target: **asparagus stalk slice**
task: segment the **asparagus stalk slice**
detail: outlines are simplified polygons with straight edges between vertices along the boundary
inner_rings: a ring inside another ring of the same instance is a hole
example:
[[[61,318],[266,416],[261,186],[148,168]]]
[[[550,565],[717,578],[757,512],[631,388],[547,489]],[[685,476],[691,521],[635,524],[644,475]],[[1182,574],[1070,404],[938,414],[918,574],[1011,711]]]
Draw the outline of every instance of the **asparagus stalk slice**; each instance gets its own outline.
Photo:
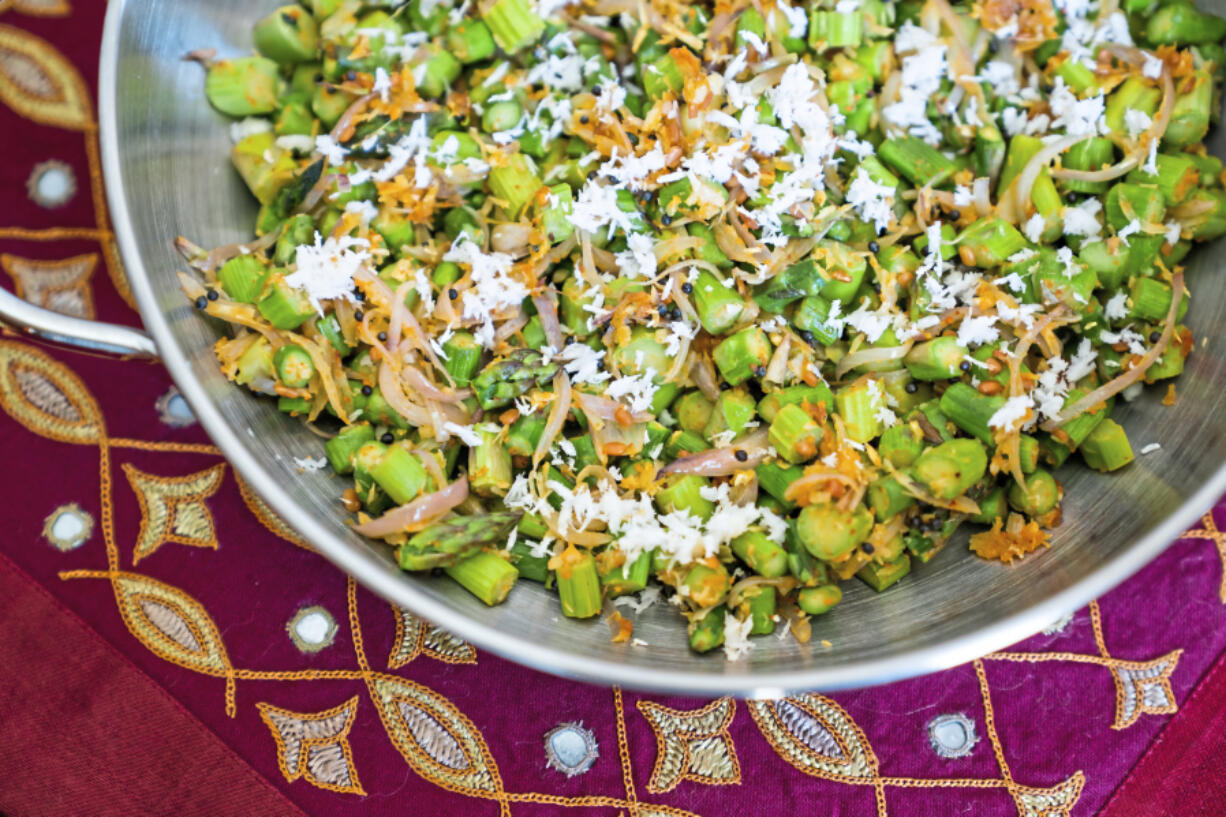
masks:
[[[999,518],[1003,519],[1008,513],[1004,488],[997,488],[977,501],[980,508],[979,513],[970,515],[968,519],[973,522],[986,525],[992,525]]]
[[[813,459],[817,454],[817,446],[823,435],[821,427],[803,410],[795,405],[784,405],[769,426],[769,440],[781,457],[793,464]]]
[[[673,405],[672,412],[682,430],[700,433],[705,428],[712,416],[715,405],[700,392],[695,390],[687,392],[679,397]]]
[[[668,477],[664,486],[657,491],[655,497],[657,505],[665,513],[684,512],[701,519],[709,519],[714,511],[714,503],[701,495],[702,490],[710,483],[706,477],[689,474]]]
[[[962,494],[972,485],[980,480],[987,471],[987,455],[983,445],[977,440],[956,438],[927,450],[917,459],[914,468],[915,477],[937,498],[951,500]]]
[[[603,601],[600,581],[595,559],[589,552],[569,547],[549,561],[549,565],[556,573],[558,591],[563,614],[570,618],[588,618],[599,614]]]
[[[722,645],[725,637],[724,628],[724,618],[726,614],[726,609],[725,605],[719,605],[706,613],[701,619],[691,622],[688,628],[688,638],[691,649],[700,653],[708,652]]]
[[[879,564],[875,562],[868,563],[857,572],[856,576],[878,592],[883,592],[910,572],[911,565],[909,554],[903,553],[895,560]]]
[[[295,330],[316,312],[304,293],[288,285],[280,275],[274,275],[265,295],[257,303],[258,310],[273,327],[284,330]]]
[[[953,162],[947,158],[935,148],[916,137],[907,136],[886,140],[880,146],[877,154],[881,161],[916,186],[938,186],[952,175],[956,168]]]
[[[494,606],[504,601],[519,576],[519,571],[508,560],[493,552],[483,551],[443,568],[446,574],[488,606]]]
[[[262,57],[251,56],[215,62],[209,67],[205,82],[205,93],[208,100],[218,111],[233,117],[244,117],[272,113],[277,107],[278,86],[280,79],[276,62]]]
[[[532,551],[532,545],[524,540],[517,540],[510,550],[512,564],[515,566],[522,578],[544,584],[550,580],[551,573],[548,567],[549,558],[545,556],[533,556]]]
[[[878,452],[882,458],[888,460],[897,468],[908,468],[924,450],[923,435],[914,423],[907,422],[892,426],[884,431],[878,444]]]
[[[736,323],[745,307],[744,301],[736,291],[726,286],[715,276],[705,269],[698,273],[693,285],[693,295],[698,316],[705,330],[712,335],[721,335]]]
[[[1200,12],[1193,5],[1173,4],[1161,8],[1150,17],[1145,27],[1146,40],[1155,44],[1170,44],[1179,46],[1214,43],[1220,41],[1226,34],[1226,20],[1215,15]]]
[[[859,46],[862,40],[863,32],[862,15],[858,12],[846,12],[813,10],[811,14],[808,38],[810,46],[817,50]]]
[[[813,386],[801,385],[791,386],[766,395],[757,404],[757,413],[768,422],[773,421],[778,413],[784,406],[791,405],[803,406],[806,402],[815,407],[824,406],[827,411],[833,410],[835,404],[833,392],[824,382]]]
[[[276,9],[255,26],[253,37],[257,50],[264,56],[281,63],[296,63],[314,59],[317,51],[318,29],[315,21],[300,5],[287,5]]]
[[[842,600],[842,589],[837,585],[832,584],[813,587],[802,588],[797,595],[797,606],[804,612],[810,615],[820,615],[828,612]]]
[[[555,361],[546,362],[541,352],[533,349],[520,348],[514,350],[504,357],[495,360],[486,365],[472,381],[472,387],[482,408],[488,411],[506,406],[516,397],[523,395],[534,386],[543,386],[551,382],[559,367]]]
[[[868,380],[860,380],[840,389],[835,394],[835,407],[845,426],[847,435],[851,439],[859,443],[867,443],[881,433],[881,422],[878,416],[878,407],[874,398],[870,392]]]
[[[796,530],[801,544],[816,558],[828,561],[837,559],[858,546],[867,536],[873,525],[873,514],[861,505],[850,511],[843,511],[830,504],[804,506],[797,519]]]
[[[326,442],[324,446],[325,454],[333,471],[339,474],[349,474],[353,472],[353,459],[358,449],[364,444],[374,440],[374,431],[368,422],[345,427],[334,437]]]
[[[465,65],[487,59],[494,54],[496,47],[493,36],[488,26],[484,21],[467,19],[462,21],[448,30],[446,43],[448,51]]]
[[[1095,470],[1104,471],[1116,471],[1129,463],[1135,458],[1131,446],[1123,427],[1109,418],[1103,420],[1089,435],[1078,449],[1087,465]]]
[[[231,299],[242,303],[254,303],[259,299],[268,276],[268,271],[262,262],[254,255],[241,255],[228,260],[218,271],[217,275],[222,288]]]
[[[872,483],[869,487],[868,494],[868,501],[876,519],[883,522],[891,518],[915,505],[916,501],[915,497],[908,493],[894,476],[883,476]]]
[[[496,43],[508,54],[518,51],[535,41],[545,29],[544,21],[538,16],[530,0],[497,0],[486,8],[483,14],[484,21],[488,26]]]
[[[941,336],[914,345],[904,358],[905,365],[912,377],[918,380],[943,380],[956,377],[960,374],[960,367],[967,353],[965,348],[957,343],[957,338],[950,336]]]
[[[504,545],[510,533],[516,526],[520,517],[519,512],[498,512],[474,516],[457,517],[441,522],[433,523],[414,535],[399,548],[398,555],[401,568],[411,571],[431,570],[436,567],[446,567],[473,556],[484,547]]]
[[[512,468],[511,455],[501,437],[501,430],[478,426],[477,431],[481,438],[481,443],[469,449],[469,458],[468,462],[470,487],[473,492],[483,496],[504,496],[510,488],[512,481]]]
[[[787,552],[784,548],[767,537],[764,532],[751,530],[733,539],[730,546],[734,554],[749,566],[756,574],[769,578],[777,578],[786,574],[788,570]]]
[[[521,154],[513,155],[507,165],[491,169],[489,176],[490,189],[496,197],[506,202],[507,212],[512,218],[516,218],[526,205],[543,185],[528,163],[529,159]]]
[[[788,487],[803,474],[803,469],[799,466],[784,467],[780,464],[772,462],[766,462],[756,467],[755,471],[761,488],[770,496],[782,504],[786,510],[791,510],[795,504],[786,498],[786,492]]]
[[[743,593],[738,609],[743,611],[744,618],[748,618],[751,622],[749,633],[753,635],[762,635],[772,633],[775,627],[773,618],[777,604],[777,595],[774,587],[767,585],[748,588]]]
[[[405,504],[413,500],[427,488],[427,473],[419,458],[400,445],[391,445],[386,451],[377,465],[370,470],[371,477],[392,499],[396,504]]]
[[[612,597],[636,593],[645,589],[651,574],[651,567],[653,559],[653,551],[647,551],[640,554],[631,562],[620,565],[601,576],[601,582],[608,595]]]
[[[773,348],[766,334],[758,326],[751,326],[725,338],[714,350],[712,357],[725,381],[734,386],[741,384],[764,369],[770,359]]]
[[[1112,164],[1115,156],[1114,145],[1108,138],[1094,137],[1072,146],[1062,157],[1062,163],[1065,168],[1076,170],[1097,171]],[[1110,183],[1103,181],[1088,181],[1072,179],[1064,179],[1057,184],[1063,192],[1095,194],[1105,193]]]
[[[1008,490],[1007,499],[1010,506],[1032,517],[1040,517],[1053,509],[1059,501],[1061,490],[1053,475],[1046,470],[1038,469],[1026,477],[1025,485],[1013,481]]]

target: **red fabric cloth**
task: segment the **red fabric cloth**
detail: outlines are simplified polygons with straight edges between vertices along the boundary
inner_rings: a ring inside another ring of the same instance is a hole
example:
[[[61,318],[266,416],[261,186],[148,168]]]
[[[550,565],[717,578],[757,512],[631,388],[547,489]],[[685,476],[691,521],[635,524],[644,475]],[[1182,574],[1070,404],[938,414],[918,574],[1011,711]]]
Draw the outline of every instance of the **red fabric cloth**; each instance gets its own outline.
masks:
[[[0,811],[11,817],[32,817],[165,815],[223,817],[305,817],[303,813],[223,743],[183,706],[4,556],[0,557],[0,731]]]

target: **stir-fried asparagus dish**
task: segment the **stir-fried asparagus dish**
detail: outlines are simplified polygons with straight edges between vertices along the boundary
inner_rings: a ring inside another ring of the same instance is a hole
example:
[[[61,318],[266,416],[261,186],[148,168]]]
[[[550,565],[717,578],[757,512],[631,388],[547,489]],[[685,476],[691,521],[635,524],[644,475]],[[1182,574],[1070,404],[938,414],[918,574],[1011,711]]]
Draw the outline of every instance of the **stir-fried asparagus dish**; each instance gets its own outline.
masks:
[[[230,326],[214,350],[223,373],[316,430],[321,450],[292,452],[305,469],[329,468],[350,482],[339,499],[358,533],[387,542],[404,570],[445,574],[487,605],[498,605],[524,579],[556,592],[564,617],[609,619],[615,640],[649,648],[633,634],[633,616],[655,601],[673,607],[693,649],[743,657],[763,633],[808,641],[817,617],[838,605],[851,578],[884,592],[938,552],[965,522],[977,557],[1009,563],[1045,546],[1061,519],[1062,485],[1053,472],[1071,459],[1100,472],[1126,470],[1136,453],[1112,410],[1156,382],[1168,405],[1195,338],[1183,321],[1190,301],[1181,264],[1194,244],[1226,234],[1223,164],[1203,144],[1218,114],[1226,21],[1181,0],[846,0],[683,3],[676,0],[307,0],[277,9],[254,26],[255,56],[188,55],[205,67],[204,93],[214,108],[231,117],[232,163],[260,205],[253,240],[206,250],[181,237],[183,291],[196,308]]]

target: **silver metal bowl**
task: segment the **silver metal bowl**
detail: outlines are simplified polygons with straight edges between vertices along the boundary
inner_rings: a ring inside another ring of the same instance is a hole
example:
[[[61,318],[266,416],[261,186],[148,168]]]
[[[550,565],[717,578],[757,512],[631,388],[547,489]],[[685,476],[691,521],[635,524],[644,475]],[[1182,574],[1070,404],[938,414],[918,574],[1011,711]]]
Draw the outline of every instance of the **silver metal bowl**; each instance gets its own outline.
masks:
[[[961,538],[894,588],[880,596],[854,581],[838,609],[814,622],[814,640],[806,645],[770,637],[758,639],[747,659],[730,663],[720,653],[699,657],[688,650],[682,621],[664,604],[638,617],[635,634],[650,646],[612,645],[605,623],[568,621],[560,615],[555,596],[532,582],[521,582],[504,605],[488,609],[450,581],[405,574],[396,568],[389,548],[350,533],[338,498],[344,482],[321,473],[298,474],[292,457],[319,454],[319,441],[264,399],[257,399],[220,376],[211,348],[222,327],[202,317],[180,293],[174,272],[182,266],[170,243],[180,233],[207,247],[247,238],[253,225],[254,205],[228,160],[227,123],[204,102],[202,69],[181,59],[190,50],[215,47],[222,56],[249,53],[251,24],[276,4],[275,0],[111,0],[101,55],[100,108],[104,167],[112,215],[128,276],[158,353],[205,428],[242,476],[321,553],[373,591],[494,653],[540,670],[599,683],[693,694],[778,695],[791,690],[864,686],[946,668],[1022,639],[1109,589],[1153,558],[1226,489],[1226,406],[1219,398],[1225,379],[1226,288],[1212,279],[1222,244],[1200,249],[1191,256],[1189,280],[1196,293],[1187,322],[1197,332],[1197,349],[1178,385],[1179,398],[1173,408],[1160,405],[1161,387],[1116,411],[1137,448],[1156,441],[1162,448],[1109,477],[1074,464],[1058,474],[1066,489],[1064,520],[1050,548],[1011,567],[974,558]],[[83,328],[61,324],[52,330],[66,336]],[[1221,156],[1223,135],[1219,131],[1212,147]]]

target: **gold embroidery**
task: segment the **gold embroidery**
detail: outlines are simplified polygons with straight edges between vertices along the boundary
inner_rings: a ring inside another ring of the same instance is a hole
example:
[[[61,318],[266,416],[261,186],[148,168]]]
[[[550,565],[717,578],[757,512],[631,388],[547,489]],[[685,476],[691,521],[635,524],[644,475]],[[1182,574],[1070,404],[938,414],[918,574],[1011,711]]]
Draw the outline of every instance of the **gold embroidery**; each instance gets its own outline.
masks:
[[[1001,652],[985,656],[983,660],[1001,660],[1029,663],[1057,661],[1091,664],[1105,667],[1111,672],[1115,688],[1115,709],[1112,728],[1118,730],[1124,729],[1136,722],[1142,714],[1171,714],[1179,709],[1169,681],[1184,650],[1178,649],[1157,658],[1146,661],[1123,660],[1111,655],[1106,645],[1103,631],[1100,606],[1096,600],[1089,604],[1090,618],[1098,655],[1058,652],[1027,653]]]
[[[45,518],[42,533],[43,537],[59,550],[67,552],[80,546],[92,535],[94,520],[92,516],[81,508],[77,503],[73,502],[58,507]]]
[[[319,713],[298,713],[262,702],[256,703],[261,717],[269,728],[276,743],[278,752],[278,766],[287,781],[292,782],[301,777],[316,786],[341,793],[365,795],[358,778],[347,737],[355,719],[359,698],[355,696],[339,706]]]
[[[35,229],[19,227],[0,227],[0,238],[40,242],[47,242],[65,240],[101,240],[110,234],[108,230],[101,230],[90,228],[58,227]]]
[[[637,798],[625,722],[623,697],[621,688],[615,686],[613,690],[619,751],[619,757],[626,796],[631,805],[631,812],[634,813]]]
[[[389,669],[396,669],[410,662],[423,653],[446,663],[461,664],[477,664],[476,651],[471,645],[431,623],[427,622],[405,609],[392,605],[395,622],[395,638],[388,662]]]
[[[0,13],[12,10],[31,16],[50,17],[66,16],[72,12],[68,0],[0,0]]]
[[[42,124],[74,130],[86,130],[93,127],[89,92],[76,69],[48,42],[20,29],[0,24],[0,99],[20,115]]]
[[[995,716],[983,660],[977,660],[973,662],[984,708],[985,729],[1001,772],[1002,778],[1014,801],[1020,817],[1068,817],[1084,786],[1084,774],[1079,770],[1057,786],[1045,789],[1023,786],[1016,783],[1007,762],[995,725]]]
[[[804,694],[772,701],[748,701],[750,712],[762,733],[778,754],[801,771],[814,776],[845,782],[860,782],[873,779],[877,774],[878,762],[863,732],[836,702],[815,694]]]
[[[104,234],[101,240],[107,271],[114,287],[124,302],[134,310],[139,311],[127,277],[126,271],[113,236],[107,228],[107,220],[106,209],[96,211],[99,213],[99,231]],[[101,189],[101,180],[96,165],[96,132],[87,139],[87,145],[91,150],[91,176],[96,196]],[[95,206],[99,206],[96,200]]]
[[[116,571],[99,571],[79,570],[60,573],[62,579],[85,578],[103,578],[111,581],[124,624],[146,647],[164,660],[204,674],[226,678],[226,711],[232,718],[235,713],[234,694],[234,673],[218,628],[203,606],[184,591],[143,575]]]
[[[152,554],[166,541],[194,547],[217,549],[218,543],[211,514],[204,500],[216,493],[221,483],[225,465],[222,463],[205,470],[180,477],[161,477],[146,473],[125,462],[122,467],[137,496],[140,505],[142,520],[133,556],[133,565]]]
[[[639,700],[636,706],[651,726],[656,738],[657,754],[654,770],[646,786],[648,792],[659,794],[670,791],[685,779],[711,785],[740,784],[740,769],[733,741],[727,730],[735,716],[736,704],[732,698],[725,697],[714,701],[701,709],[690,711],[676,710],[651,701]]]
[[[58,441],[82,444],[96,442],[103,432],[101,412],[97,402],[77,376],[69,368],[40,350],[18,342],[0,341],[0,404],[14,419],[35,433]]]
[[[1205,539],[1213,542],[1215,546],[1222,565],[1222,576],[1219,588],[1219,600],[1226,605],[1226,532],[1221,531],[1216,524],[1211,510],[1201,518],[1201,528],[1195,528],[1184,532],[1181,538]]]
[[[370,683],[375,703],[386,731],[399,752],[417,773],[441,787],[463,794],[489,794],[501,791],[501,780],[487,746],[472,722],[443,696],[417,683],[392,676],[374,675]]]
[[[306,550],[314,552],[313,548],[303,539],[256,494],[244,480],[238,477],[236,472],[236,479],[242,499],[248,508],[260,523],[267,529],[282,539]]]
[[[48,309],[72,316],[88,319],[96,317],[90,280],[98,261],[98,255],[92,253],[56,261],[47,261],[27,259],[5,254],[0,256],[0,264],[13,280],[17,296]]]
[[[1178,708],[1170,682],[1170,677],[1177,665],[1183,650],[1176,650],[1159,658],[1144,662],[1116,660],[1110,667],[1116,687],[1116,707],[1112,729],[1121,730],[1135,723],[1142,714],[1170,714],[1176,712]]]
[[[1043,789],[1017,786],[1014,795],[1020,817],[1068,817],[1079,798],[1085,782],[1084,774],[1078,772],[1056,786]]]
[[[110,437],[107,442],[110,448],[126,448],[138,450],[157,452],[191,453],[221,456],[221,451],[214,446],[206,444],[181,443],[162,441],[148,441],[117,437]]]

